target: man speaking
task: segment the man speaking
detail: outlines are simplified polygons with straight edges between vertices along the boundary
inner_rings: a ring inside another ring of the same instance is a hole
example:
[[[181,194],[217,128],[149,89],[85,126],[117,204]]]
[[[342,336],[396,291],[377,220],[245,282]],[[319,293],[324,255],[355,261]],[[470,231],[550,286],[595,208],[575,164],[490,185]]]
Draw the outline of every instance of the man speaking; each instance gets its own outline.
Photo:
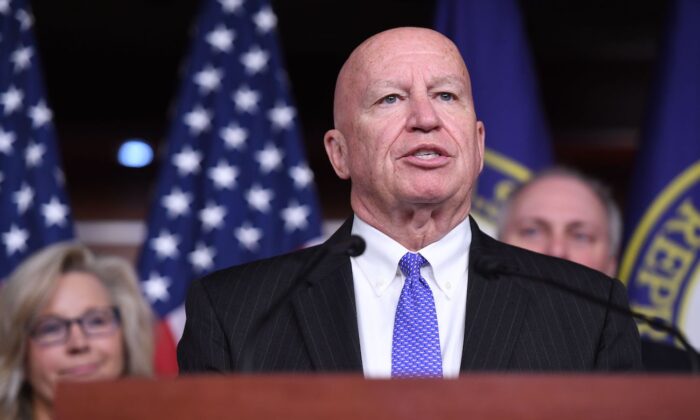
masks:
[[[337,79],[334,104],[334,128],[326,133],[323,143],[337,176],[351,181],[351,204],[354,214],[325,244],[293,253],[222,270],[193,283],[186,302],[187,322],[178,349],[180,372],[281,371],[358,371],[371,378],[406,377],[455,377],[465,371],[575,371],[640,369],[639,335],[632,319],[537,281],[533,277],[559,282],[614,304],[628,306],[623,285],[598,272],[563,260],[509,246],[484,235],[469,215],[471,194],[483,164],[485,127],[476,117],[467,67],[454,44],[440,33],[425,28],[397,28],[374,35],[354,50],[342,68]],[[344,250],[352,233],[365,239],[366,251],[353,257]]]

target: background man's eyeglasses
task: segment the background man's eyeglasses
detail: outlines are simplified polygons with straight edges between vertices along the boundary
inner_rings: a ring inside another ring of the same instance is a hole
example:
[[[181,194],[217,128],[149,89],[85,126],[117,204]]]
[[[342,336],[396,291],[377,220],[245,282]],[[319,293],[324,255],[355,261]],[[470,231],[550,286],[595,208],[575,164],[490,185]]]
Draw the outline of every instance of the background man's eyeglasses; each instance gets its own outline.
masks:
[[[89,310],[79,317],[70,319],[52,315],[45,316],[38,318],[29,331],[30,337],[38,344],[47,346],[52,345],[65,344],[69,339],[72,324],[77,323],[80,327],[83,334],[87,337],[95,337],[108,336],[114,333],[120,324],[120,315],[117,307],[107,307],[109,308],[93,309]]]

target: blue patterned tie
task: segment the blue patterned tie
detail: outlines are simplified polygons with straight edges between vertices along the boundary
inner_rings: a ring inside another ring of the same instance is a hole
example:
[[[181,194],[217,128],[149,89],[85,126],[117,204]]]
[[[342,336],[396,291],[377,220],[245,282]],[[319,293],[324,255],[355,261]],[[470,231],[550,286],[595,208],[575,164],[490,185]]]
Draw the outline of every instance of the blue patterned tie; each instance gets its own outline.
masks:
[[[420,274],[420,268],[427,264],[427,260],[419,254],[407,253],[399,261],[399,267],[406,277],[397,308],[394,326],[392,349],[392,377],[442,377],[442,363],[439,334],[437,319],[433,295],[426,281]]]

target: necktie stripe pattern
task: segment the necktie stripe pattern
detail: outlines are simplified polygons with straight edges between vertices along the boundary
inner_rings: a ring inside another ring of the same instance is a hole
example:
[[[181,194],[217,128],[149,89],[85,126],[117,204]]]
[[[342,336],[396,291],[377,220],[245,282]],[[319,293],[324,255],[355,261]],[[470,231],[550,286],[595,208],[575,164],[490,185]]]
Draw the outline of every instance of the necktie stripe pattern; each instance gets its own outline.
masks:
[[[392,345],[392,377],[442,377],[442,361],[438,326],[434,300],[431,290],[425,279],[420,274],[420,268],[428,263],[422,255],[408,252],[402,257],[399,263],[399,268],[406,277],[397,306]]]

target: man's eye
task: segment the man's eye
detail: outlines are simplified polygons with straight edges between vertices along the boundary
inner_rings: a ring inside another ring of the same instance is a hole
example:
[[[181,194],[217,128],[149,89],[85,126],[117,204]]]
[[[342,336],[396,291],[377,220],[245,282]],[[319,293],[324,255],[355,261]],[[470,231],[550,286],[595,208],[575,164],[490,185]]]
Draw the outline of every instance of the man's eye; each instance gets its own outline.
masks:
[[[455,95],[451,94],[453,93],[446,92],[442,92],[439,94],[439,98],[444,101],[451,101],[455,99]]]
[[[386,104],[393,104],[399,101],[399,96],[394,94],[391,95],[388,95],[382,98],[381,103]]]
[[[540,229],[539,229],[535,227],[524,227],[518,230],[521,237],[532,237],[536,236],[541,233]]]
[[[574,232],[572,235],[575,241],[582,243],[590,243],[594,242],[595,239],[594,235],[583,232]]]

